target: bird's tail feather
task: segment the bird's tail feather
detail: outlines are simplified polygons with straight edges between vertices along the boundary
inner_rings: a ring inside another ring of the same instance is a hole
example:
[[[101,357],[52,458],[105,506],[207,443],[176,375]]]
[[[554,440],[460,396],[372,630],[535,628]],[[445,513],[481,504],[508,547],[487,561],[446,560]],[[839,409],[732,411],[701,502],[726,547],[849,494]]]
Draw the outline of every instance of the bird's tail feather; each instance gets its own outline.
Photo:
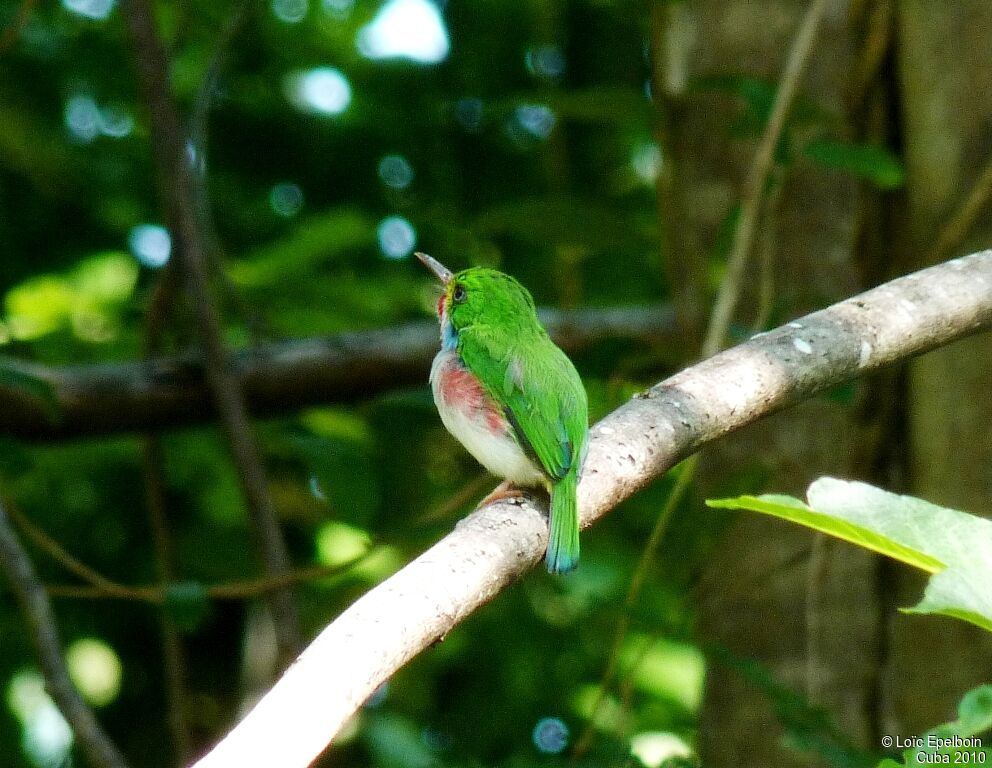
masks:
[[[580,553],[578,513],[577,508],[577,473],[573,470],[560,480],[556,482],[551,490],[550,517],[550,537],[545,559],[546,568],[550,573],[557,574],[567,573],[577,567]]]

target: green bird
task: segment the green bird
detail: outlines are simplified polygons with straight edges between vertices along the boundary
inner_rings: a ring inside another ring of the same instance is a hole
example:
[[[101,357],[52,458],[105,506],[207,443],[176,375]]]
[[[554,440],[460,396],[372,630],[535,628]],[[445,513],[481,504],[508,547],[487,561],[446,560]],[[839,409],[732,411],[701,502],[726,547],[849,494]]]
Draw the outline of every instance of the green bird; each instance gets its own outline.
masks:
[[[588,431],[587,396],[579,374],[567,356],[553,343],[538,319],[531,294],[514,278],[496,270],[475,267],[454,273],[425,253],[416,256],[440,281],[445,289],[436,306],[441,328],[441,348],[433,362],[430,377],[434,399],[445,428],[489,471],[516,486],[545,488],[550,496],[550,535],[545,561],[549,573],[568,573],[577,566],[580,552],[576,488],[585,454]],[[484,501],[513,494],[506,490],[498,490]]]

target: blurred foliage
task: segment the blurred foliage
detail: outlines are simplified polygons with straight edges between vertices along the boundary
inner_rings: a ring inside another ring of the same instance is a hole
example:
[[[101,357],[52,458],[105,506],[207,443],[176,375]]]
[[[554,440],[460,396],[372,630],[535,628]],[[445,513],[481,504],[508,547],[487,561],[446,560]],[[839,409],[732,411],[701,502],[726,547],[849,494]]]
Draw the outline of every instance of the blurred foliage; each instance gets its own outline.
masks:
[[[938,726],[917,737],[902,737],[898,743],[887,745],[901,748],[902,763],[889,757],[878,763],[878,768],[901,768],[922,764],[947,764],[951,765],[974,764],[988,764],[992,751],[983,746],[982,736],[987,737],[992,730],[992,685],[982,685],[966,693],[958,705],[958,719]]]
[[[845,735],[833,722],[829,712],[813,705],[802,695],[778,682],[766,667],[753,660],[739,658],[723,647],[711,647],[709,652],[715,662],[725,665],[760,690],[772,705],[776,718],[782,727],[782,739],[791,748],[801,752],[817,754],[830,765],[839,768],[869,768],[877,763],[879,757],[854,747]]]
[[[409,255],[416,246],[455,266],[495,265],[520,277],[540,303],[572,306],[666,301],[669,291],[659,254],[655,180],[664,158],[656,145],[647,85],[648,7],[636,1],[449,3],[442,12],[449,49],[439,62],[367,57],[357,43],[391,3],[350,0],[273,0],[248,5],[224,51],[217,44],[239,6],[232,3],[158,3],[158,21],[174,60],[170,81],[190,128],[221,307],[232,343],[383,326],[430,314],[435,288]],[[582,569],[561,580],[536,571],[395,676],[323,759],[323,765],[519,767],[563,763],[557,752],[589,725],[613,630],[625,610],[633,622],[620,659],[622,686],[596,715],[589,765],[692,762],[667,739],[692,747],[705,663],[693,639],[690,591],[726,517],[696,515],[691,501],[678,510],[637,605],[622,607],[631,573],[670,486],[664,478],[631,500],[584,539]],[[0,354],[56,365],[135,359],[143,353],[147,302],[165,263],[147,117],[139,99],[119,7],[111,0],[35,3],[13,46],[0,53]],[[487,490],[479,468],[443,430],[425,386],[341,409],[314,409],[259,424],[272,490],[296,564],[352,565],[297,590],[310,636],[366,590],[442,536]],[[189,718],[197,748],[214,740],[237,712],[251,674],[243,659],[251,610],[237,601],[209,601],[205,587],[258,575],[235,474],[217,430],[206,426],[163,434],[168,510],[180,581],[168,589],[165,608],[181,627],[188,652]],[[122,584],[150,584],[156,579],[139,438],[122,437],[40,446],[0,438],[0,483],[8,501],[85,563]],[[87,641],[82,668],[112,670],[105,648],[120,662],[119,690],[98,700],[100,718],[125,751],[145,767],[172,765],[167,729],[157,607],[136,603],[60,600],[56,605],[64,642]],[[25,628],[8,592],[0,588],[0,767],[43,764],[45,709]],[[578,359],[596,419],[697,352],[603,344]],[[901,177],[887,155],[820,141],[804,149],[817,162],[891,186]],[[730,73],[698,87],[728,90],[744,97],[746,110],[727,136],[761,130],[774,85]],[[167,324],[168,348],[186,349],[196,338],[188,309],[180,306]],[[830,115],[803,100],[794,128],[829,136]],[[0,384],[50,398],[48,385],[0,364]],[[47,584],[74,583],[71,575],[36,548],[31,550]],[[0,29],[15,22],[19,2],[0,3]],[[757,457],[738,471],[743,482],[764,473]],[[325,101],[339,97],[342,76],[351,100],[338,112]],[[326,88],[307,97],[306,82]]]

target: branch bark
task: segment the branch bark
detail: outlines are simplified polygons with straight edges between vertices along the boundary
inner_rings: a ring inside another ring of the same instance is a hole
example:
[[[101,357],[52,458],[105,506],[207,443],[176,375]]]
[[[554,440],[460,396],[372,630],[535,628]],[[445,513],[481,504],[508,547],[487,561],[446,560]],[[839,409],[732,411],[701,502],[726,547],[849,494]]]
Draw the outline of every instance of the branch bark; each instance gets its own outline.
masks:
[[[62,648],[52,609],[44,589],[37,577],[29,557],[21,545],[11,525],[2,502],[0,502],[0,565],[22,610],[49,694],[69,724],[83,752],[92,764],[100,768],[128,768],[123,756],[101,727],[94,713],[84,701],[70,679],[62,653]]]
[[[23,379],[36,381],[52,393],[58,418],[52,418],[52,404],[38,394],[0,382],[0,431],[35,440],[54,440],[127,431],[175,428],[212,419],[216,414],[204,371],[203,354],[194,351],[175,357],[136,362],[56,368],[10,358],[2,359],[2,367]],[[301,406],[351,401],[399,387],[423,383],[437,346],[437,323],[426,321],[384,329],[271,344],[242,351],[231,356],[230,369],[252,413],[258,415],[282,413]],[[550,333],[565,350],[575,354],[604,339],[623,338],[658,345],[674,342],[674,318],[668,306],[650,306],[567,311],[541,310],[541,316]]]
[[[903,277],[764,334],[706,360],[658,384],[607,416],[592,428],[588,458],[579,489],[579,507],[584,528],[703,445],[767,415],[838,384],[992,326],[992,251],[985,251]],[[373,691],[413,657],[444,637],[452,628],[539,562],[548,539],[544,509],[531,502],[500,501],[473,512],[437,544],[356,602],[322,632],[255,708],[195,768],[280,765],[289,768],[309,765]]]

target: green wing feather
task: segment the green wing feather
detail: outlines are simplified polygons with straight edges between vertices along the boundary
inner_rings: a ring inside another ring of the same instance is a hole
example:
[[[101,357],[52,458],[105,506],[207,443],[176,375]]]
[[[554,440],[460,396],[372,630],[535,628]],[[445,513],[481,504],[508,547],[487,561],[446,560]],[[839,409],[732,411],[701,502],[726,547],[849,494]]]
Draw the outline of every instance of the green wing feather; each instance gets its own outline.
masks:
[[[558,481],[578,465],[584,445],[588,422],[586,394],[580,377],[569,359],[543,332],[537,332],[511,349],[503,335],[483,328],[471,327],[462,330],[459,335],[459,351],[467,367],[477,375],[489,394],[502,405],[522,446],[537,462],[550,481]]]
[[[473,327],[462,330],[459,335],[459,351],[465,363],[478,377],[490,395],[501,404],[521,446],[539,465],[547,477],[551,497],[549,542],[545,558],[547,569],[553,573],[565,573],[577,567],[580,551],[576,488],[588,430],[587,396],[580,377],[568,357],[538,328],[510,348],[504,336],[491,330]]]

